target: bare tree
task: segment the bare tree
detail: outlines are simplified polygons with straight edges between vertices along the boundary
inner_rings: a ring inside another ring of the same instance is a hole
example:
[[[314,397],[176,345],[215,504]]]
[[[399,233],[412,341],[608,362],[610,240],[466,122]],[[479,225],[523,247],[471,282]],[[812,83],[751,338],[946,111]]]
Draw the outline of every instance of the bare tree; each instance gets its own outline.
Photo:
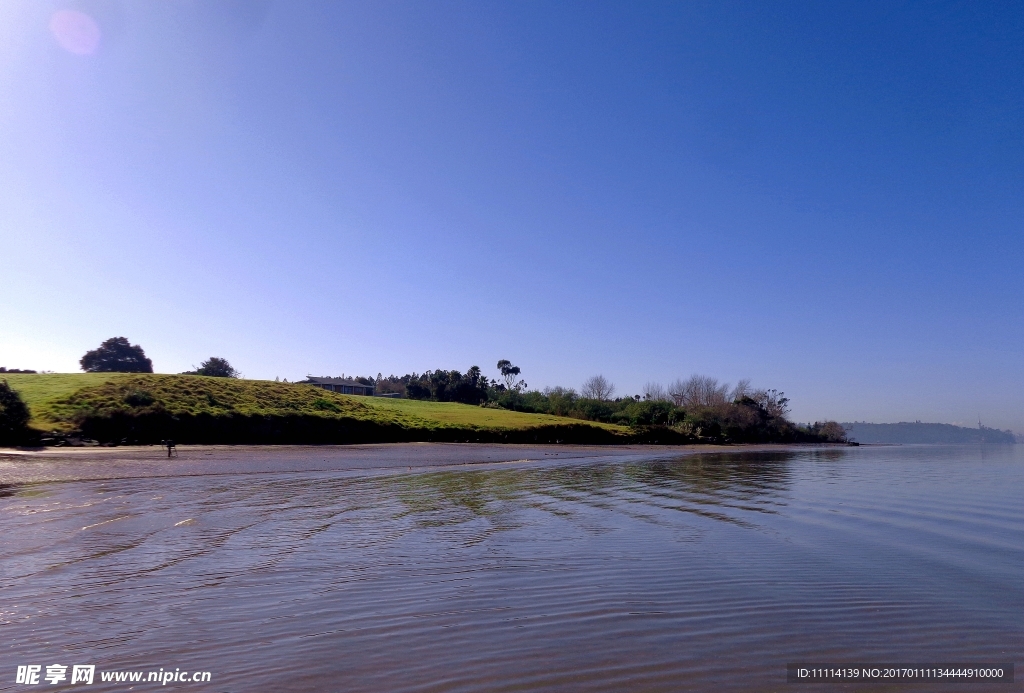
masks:
[[[685,401],[686,383],[681,379],[677,379],[674,382],[669,384],[667,391],[670,399],[675,406],[682,406],[684,399]]]
[[[581,391],[582,397],[591,399],[604,400],[610,399],[615,389],[614,385],[609,382],[603,375],[596,375],[584,381]]]
[[[745,397],[750,397],[753,392],[750,379],[745,378],[739,380],[730,395],[731,401],[737,401]]]
[[[647,382],[644,387],[644,399],[651,401],[666,401],[671,399],[665,387],[659,383],[653,382]]]
[[[687,407],[709,407],[723,404],[728,401],[729,388],[728,384],[720,383],[716,378],[694,374],[686,380],[678,379],[668,387],[668,394],[676,406]]]

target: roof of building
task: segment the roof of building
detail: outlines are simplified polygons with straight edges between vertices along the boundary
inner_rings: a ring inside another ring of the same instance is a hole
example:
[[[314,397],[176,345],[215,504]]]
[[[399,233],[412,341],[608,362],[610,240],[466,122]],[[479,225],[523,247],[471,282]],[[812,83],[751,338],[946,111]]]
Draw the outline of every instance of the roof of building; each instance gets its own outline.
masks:
[[[323,384],[342,385],[364,387],[374,387],[373,383],[369,385],[350,378],[317,377],[307,376],[307,379],[301,382],[309,384]]]

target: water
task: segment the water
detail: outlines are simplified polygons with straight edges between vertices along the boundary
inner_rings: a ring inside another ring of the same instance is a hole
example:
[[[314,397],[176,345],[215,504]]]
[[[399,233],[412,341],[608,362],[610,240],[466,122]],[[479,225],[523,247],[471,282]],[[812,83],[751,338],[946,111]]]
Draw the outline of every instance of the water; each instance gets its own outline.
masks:
[[[168,683],[169,689],[229,691],[629,691],[1022,690],[1022,683],[945,683],[886,685],[786,684],[786,662],[1018,662],[1024,650],[1024,447],[897,447],[731,451],[613,450],[451,446],[370,446],[357,448],[192,450],[167,463],[154,452],[99,452],[43,460],[7,456],[0,464],[0,688],[32,690],[14,683],[17,664],[93,663],[99,670],[210,670],[213,683]],[[102,684],[94,690],[126,690],[129,684]]]

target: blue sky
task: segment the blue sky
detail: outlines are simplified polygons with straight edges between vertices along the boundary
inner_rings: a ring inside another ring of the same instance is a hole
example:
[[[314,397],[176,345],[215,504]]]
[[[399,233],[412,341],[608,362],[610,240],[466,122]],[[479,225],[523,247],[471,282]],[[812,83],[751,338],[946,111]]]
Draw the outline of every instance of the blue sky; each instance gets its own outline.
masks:
[[[975,421],[1024,432],[1024,279],[1019,269],[1024,251],[1024,9],[1013,3],[262,2],[258,0],[165,2],[6,0],[0,11],[0,366],[75,371],[79,356],[107,337],[123,335],[144,347],[160,373],[183,371],[211,355],[226,357],[248,377],[397,373],[479,365],[493,377],[497,359],[512,359],[532,387],[578,384],[601,372],[624,394],[695,372],[777,388],[792,397],[795,419]]]

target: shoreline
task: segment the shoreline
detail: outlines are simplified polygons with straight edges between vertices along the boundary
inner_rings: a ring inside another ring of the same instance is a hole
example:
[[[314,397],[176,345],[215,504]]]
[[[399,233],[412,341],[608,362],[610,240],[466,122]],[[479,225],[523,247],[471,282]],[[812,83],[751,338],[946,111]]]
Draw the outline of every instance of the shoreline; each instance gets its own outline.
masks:
[[[515,464],[524,466],[547,462],[582,460],[616,462],[681,458],[702,454],[730,454],[750,452],[779,452],[847,447],[842,445],[814,444],[689,445],[681,446],[645,445],[561,445],[438,443],[425,442],[340,445],[180,445],[177,456],[168,457],[161,446],[85,447],[61,447],[37,449],[0,449],[0,484],[16,484],[90,480],[243,474],[312,473],[383,473],[399,471],[422,471]]]
[[[476,404],[415,399],[391,399],[348,395],[308,385],[178,374],[120,374],[112,379],[85,378],[93,374],[14,374],[11,385],[31,411],[28,428],[5,439],[27,445],[48,444],[152,445],[168,439],[187,445],[338,445],[423,442],[540,445],[661,445],[789,443],[822,443],[844,441],[841,429],[816,423],[801,427],[751,399],[686,410],[668,402],[640,402],[630,398],[612,401],[580,399],[554,405],[547,400],[505,408],[493,402]]]

